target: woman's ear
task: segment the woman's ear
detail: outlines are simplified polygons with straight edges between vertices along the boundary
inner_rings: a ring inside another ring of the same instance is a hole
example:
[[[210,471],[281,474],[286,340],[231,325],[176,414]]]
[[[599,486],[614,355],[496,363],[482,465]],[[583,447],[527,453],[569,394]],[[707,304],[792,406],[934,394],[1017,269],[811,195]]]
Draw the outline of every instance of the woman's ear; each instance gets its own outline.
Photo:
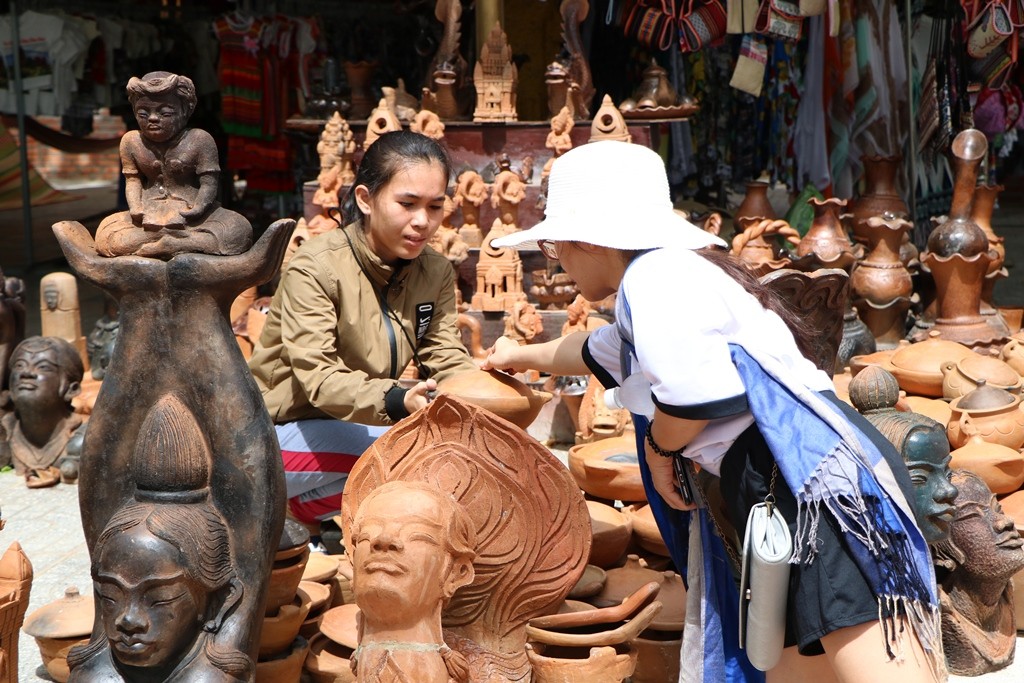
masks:
[[[354,195],[355,201],[361,213],[365,216],[371,215],[372,209],[370,200],[371,198],[368,188],[364,185],[357,185],[354,189]]]
[[[224,621],[237,605],[241,599],[244,591],[242,584],[238,579],[234,578],[229,583],[225,590],[224,600],[214,616],[204,624],[204,631],[211,633],[217,633],[220,629]]]

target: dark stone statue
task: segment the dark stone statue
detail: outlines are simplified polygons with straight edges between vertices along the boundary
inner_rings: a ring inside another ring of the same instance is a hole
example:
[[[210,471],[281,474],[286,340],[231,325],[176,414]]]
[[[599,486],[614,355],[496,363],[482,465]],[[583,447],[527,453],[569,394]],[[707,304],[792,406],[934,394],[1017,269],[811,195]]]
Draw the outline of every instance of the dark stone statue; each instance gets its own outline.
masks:
[[[271,225],[251,248],[243,246],[239,253],[211,254],[207,237],[224,234],[214,211],[185,214],[185,225],[152,231],[145,224],[123,225],[127,235],[140,237],[139,247],[108,258],[99,251],[85,226],[73,221],[58,222],[53,229],[73,270],[114,297],[120,309],[118,340],[92,413],[82,449],[79,478],[81,515],[96,585],[96,621],[89,645],[70,654],[71,683],[103,681],[171,682],[253,681],[270,569],[284,523],[284,483],[280,452],[272,423],[231,330],[228,315],[231,303],[243,289],[269,281],[278,270],[295,221],[282,219]],[[178,199],[142,193],[129,213],[155,216]],[[207,175],[196,156],[178,155],[180,178]],[[186,203],[201,207],[208,188],[203,177]],[[167,82],[178,77],[151,74],[142,80]],[[169,118],[182,115],[172,107]]]
[[[59,482],[59,472],[49,471],[65,453],[68,441],[82,423],[81,417],[73,412],[71,399],[79,393],[84,372],[83,363],[77,351],[69,342],[57,337],[37,337],[27,338],[15,348],[9,362],[10,376],[10,397],[14,410],[0,418],[0,424],[7,439],[7,451],[17,474],[26,477],[26,483],[31,487],[55,484]]]
[[[898,411],[895,407],[899,398],[899,388],[896,378],[892,374],[877,366],[869,366],[860,372],[850,383],[849,394],[853,404],[900,452],[909,470],[915,496],[912,502],[917,522],[927,542],[933,544],[948,537],[953,516],[957,490],[949,480],[950,447],[945,429],[939,422],[921,414]]]
[[[103,315],[96,322],[86,341],[86,346],[89,359],[91,376],[95,380],[102,380],[109,365],[120,327],[119,312],[115,304],[110,306],[110,296]]]
[[[14,349],[25,337],[26,312],[25,307],[25,286],[23,281],[19,278],[4,276],[0,269],[0,414],[2,414],[6,400],[4,392],[9,389],[9,360]]]
[[[1024,568],[1024,542],[1010,517],[1004,514],[994,494],[980,477],[966,470],[954,469],[951,482],[957,487],[956,511],[949,538],[933,545],[942,614],[942,640],[949,672],[957,675],[975,676],[1002,669],[1013,662],[1016,639],[1012,576]]]

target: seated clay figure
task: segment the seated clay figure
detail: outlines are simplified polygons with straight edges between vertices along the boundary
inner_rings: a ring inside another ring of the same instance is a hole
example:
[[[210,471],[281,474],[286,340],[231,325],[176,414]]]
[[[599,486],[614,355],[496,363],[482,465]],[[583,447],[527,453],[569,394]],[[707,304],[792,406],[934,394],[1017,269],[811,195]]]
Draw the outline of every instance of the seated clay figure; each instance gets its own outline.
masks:
[[[136,255],[164,259],[186,252],[219,255],[235,255],[246,251],[252,244],[252,227],[244,217],[221,206],[217,200],[219,165],[216,143],[207,131],[186,128],[185,124],[196,106],[195,87],[189,78],[165,72],[152,72],[141,78],[132,77],[126,89],[140,130],[127,132],[121,140],[120,153],[126,184],[127,211],[114,214],[101,221],[96,234],[97,252],[104,256]]]
[[[361,613],[359,647],[351,662],[360,683],[407,680],[422,683],[464,683],[467,679],[467,662],[444,643],[442,632],[442,610],[458,589],[473,582],[476,533],[466,512],[452,496],[429,484],[409,481],[393,481],[375,489],[362,501],[353,520],[352,531],[353,592]]]
[[[84,373],[81,357],[70,343],[57,337],[37,337],[27,338],[15,348],[10,361],[10,397],[15,410],[2,418],[2,431],[7,434],[10,455],[17,474],[24,476],[29,487],[58,483],[59,472],[48,472],[65,453],[68,441],[82,423],[81,417],[73,412],[71,401],[79,392]]]
[[[1013,661],[1016,639],[1012,577],[1024,568],[1024,542],[1010,517],[1004,514],[995,496],[980,477],[966,470],[954,469],[950,480],[958,490],[955,516],[948,539],[933,545],[942,614],[942,641],[949,673],[964,676],[976,676],[1004,668]]]

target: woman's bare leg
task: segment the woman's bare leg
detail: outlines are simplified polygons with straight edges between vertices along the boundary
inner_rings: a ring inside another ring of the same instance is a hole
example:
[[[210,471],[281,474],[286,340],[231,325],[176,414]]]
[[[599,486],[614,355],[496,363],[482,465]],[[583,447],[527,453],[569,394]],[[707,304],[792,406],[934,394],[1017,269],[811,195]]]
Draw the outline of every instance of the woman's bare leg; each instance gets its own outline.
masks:
[[[818,683],[840,683],[832,667],[831,663],[825,655],[813,656],[806,656],[800,655],[796,646],[784,648],[780,662],[766,674],[766,683],[793,683],[799,681]]]
[[[902,658],[890,659],[886,652],[882,627],[877,620],[837,630],[821,638],[822,645],[835,673],[836,679],[842,683],[876,683],[880,681],[899,681],[903,683],[933,683],[938,680],[933,671],[919,641],[907,625],[903,624],[901,644]]]

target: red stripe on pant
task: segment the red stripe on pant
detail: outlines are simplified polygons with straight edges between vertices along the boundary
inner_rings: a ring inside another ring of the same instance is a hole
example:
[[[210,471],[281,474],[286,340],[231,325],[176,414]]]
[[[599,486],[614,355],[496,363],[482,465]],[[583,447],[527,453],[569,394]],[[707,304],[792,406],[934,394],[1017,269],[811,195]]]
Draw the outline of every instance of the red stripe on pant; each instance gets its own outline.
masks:
[[[316,472],[349,473],[357,462],[358,456],[344,453],[292,451],[282,450],[282,459],[285,472]],[[288,500],[289,509],[296,519],[305,524],[311,524],[317,521],[330,518],[340,513],[342,495],[340,493],[316,499],[303,500],[300,495]]]

